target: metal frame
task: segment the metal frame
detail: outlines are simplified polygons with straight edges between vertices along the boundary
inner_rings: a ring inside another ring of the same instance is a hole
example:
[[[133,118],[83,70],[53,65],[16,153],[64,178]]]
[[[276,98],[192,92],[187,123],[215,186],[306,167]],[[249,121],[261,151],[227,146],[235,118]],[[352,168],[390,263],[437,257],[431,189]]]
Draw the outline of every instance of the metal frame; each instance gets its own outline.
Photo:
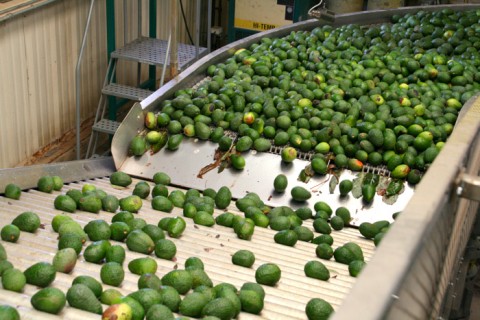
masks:
[[[115,171],[113,160],[111,157],[104,157],[95,159],[81,160],[50,164],[45,164],[9,169],[0,169],[0,193],[2,193],[8,183],[15,183],[23,190],[37,187],[37,182],[39,178],[45,175],[57,176],[61,176],[65,183],[97,178],[108,176]]]

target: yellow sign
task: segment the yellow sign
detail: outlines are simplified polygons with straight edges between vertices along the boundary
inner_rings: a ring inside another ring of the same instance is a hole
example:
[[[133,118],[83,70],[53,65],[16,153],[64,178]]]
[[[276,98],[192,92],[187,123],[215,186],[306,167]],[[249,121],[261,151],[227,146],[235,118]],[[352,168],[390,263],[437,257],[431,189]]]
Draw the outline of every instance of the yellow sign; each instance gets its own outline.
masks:
[[[286,20],[286,14],[287,6],[278,4],[278,0],[235,0],[235,15],[234,24],[235,28],[239,28],[257,31],[265,31],[293,23],[291,20]],[[291,7],[287,10],[294,10]]]
[[[280,26],[280,25],[271,24],[267,23],[251,21],[249,20],[239,19],[235,19],[235,27],[240,28],[253,30],[260,31],[264,31],[268,30],[273,29]]]

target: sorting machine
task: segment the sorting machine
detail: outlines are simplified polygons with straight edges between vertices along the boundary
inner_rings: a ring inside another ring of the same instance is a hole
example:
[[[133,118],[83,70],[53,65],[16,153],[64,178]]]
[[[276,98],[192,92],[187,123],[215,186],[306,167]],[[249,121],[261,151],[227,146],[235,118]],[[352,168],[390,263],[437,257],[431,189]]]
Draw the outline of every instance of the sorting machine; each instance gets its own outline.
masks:
[[[303,266],[307,261],[316,259],[314,244],[298,242],[295,247],[280,246],[273,241],[274,230],[257,227],[251,241],[239,240],[231,229],[219,226],[210,227],[196,226],[187,218],[187,229],[182,237],[174,240],[177,246],[177,256],[171,261],[157,259],[160,276],[175,268],[183,268],[184,261],[191,256],[198,256],[205,262],[205,269],[215,283],[229,282],[239,287],[245,282],[255,281],[254,269],[264,262],[277,263],[282,270],[282,279],[276,287],[266,287],[265,307],[260,315],[241,313],[238,319],[306,319],[305,305],[312,298],[322,298],[330,302],[336,311],[332,319],[439,319],[468,317],[480,247],[480,229],[476,220],[480,195],[478,175],[480,164],[480,146],[478,142],[480,123],[480,96],[475,96],[464,106],[450,138],[421,181],[415,188],[407,186],[394,205],[385,204],[378,195],[369,207],[356,198],[341,199],[329,191],[328,176],[310,180],[306,186],[314,191],[309,206],[320,200],[330,203],[332,207],[347,206],[353,214],[353,226],[332,233],[337,246],[353,240],[362,247],[367,265],[358,278],[349,277],[348,267],[333,261],[324,261],[332,276],[327,282],[304,277]],[[296,30],[311,30],[323,22],[313,19],[254,35],[230,44],[201,59],[143,101],[135,104],[119,127],[112,141],[112,157],[0,170],[0,191],[9,183],[17,183],[24,191],[19,201],[0,197],[0,225],[7,224],[22,211],[34,211],[40,216],[43,226],[36,234],[22,234],[17,244],[3,243],[12,263],[21,270],[38,261],[51,261],[56,251],[56,235],[49,224],[54,215],[62,213],[52,207],[55,196],[69,189],[81,189],[84,184],[92,184],[120,198],[131,194],[133,188],[116,188],[109,183],[108,176],[118,169],[134,176],[134,182],[145,181],[153,185],[152,179],[154,172],[163,171],[172,177],[172,189],[184,190],[229,187],[237,200],[249,192],[255,192],[270,206],[295,205],[288,196],[275,194],[272,187],[273,178],[280,173],[286,174],[292,183],[309,160],[310,154],[302,154],[290,165],[282,164],[278,150],[273,148],[267,153],[250,152],[245,155],[247,166],[243,171],[212,170],[199,177],[200,169],[212,163],[216,145],[210,142],[186,138],[176,153],[163,150],[155,154],[147,153],[140,157],[128,157],[130,139],[143,130],[145,112],[158,110],[162,101],[171,98],[176,90],[197,85],[204,81],[207,67],[225,60],[236,51],[258,41],[263,37],[280,37]],[[419,7],[335,15],[334,26],[353,23],[366,25],[385,22],[394,14],[416,12]],[[18,294],[0,289],[0,302],[16,306],[24,319],[51,319],[52,316],[34,310],[28,301],[38,288],[27,285],[25,292]],[[378,247],[362,237],[356,228],[361,222],[389,219],[397,210],[402,212]],[[100,266],[85,262],[81,256],[72,274],[58,274],[53,285],[66,291],[74,277],[83,274],[99,277]],[[61,191],[48,194],[36,190],[37,179],[46,174],[62,176],[66,184]],[[171,214],[153,210],[147,197],[138,216],[155,225],[163,217],[183,214],[181,209],[175,208]],[[233,265],[230,261],[232,253],[240,249],[249,249],[257,255],[255,265],[250,269]],[[66,319],[95,319],[99,317],[67,306],[58,317]],[[111,220],[112,213],[92,214],[78,211],[71,215],[83,225],[94,219]],[[119,290],[124,294],[137,290],[137,276],[126,272],[126,278]],[[477,9],[475,5],[449,6],[457,10]],[[367,168],[377,173],[389,175],[385,168]],[[127,262],[142,255],[127,251]],[[425,10],[439,10],[446,6],[421,7]],[[227,210],[240,215],[233,203]],[[353,178],[353,172],[343,172],[342,177]],[[311,221],[303,224],[311,228]],[[214,216],[224,212],[216,210]]]

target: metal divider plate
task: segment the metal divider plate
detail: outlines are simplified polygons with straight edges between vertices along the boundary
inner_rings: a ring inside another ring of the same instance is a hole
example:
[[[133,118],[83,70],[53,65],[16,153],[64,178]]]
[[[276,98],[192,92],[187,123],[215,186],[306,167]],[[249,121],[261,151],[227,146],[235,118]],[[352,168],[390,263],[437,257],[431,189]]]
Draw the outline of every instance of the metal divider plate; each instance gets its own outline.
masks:
[[[329,174],[324,176],[316,175],[306,184],[298,180],[299,173],[311,162],[305,160],[297,159],[288,164],[281,161],[281,157],[277,154],[258,152],[252,150],[244,154],[246,165],[243,171],[227,168],[220,173],[218,168],[212,169],[201,178],[197,177],[201,169],[215,162],[214,155],[218,144],[191,138],[185,138],[177,151],[171,151],[164,149],[153,155],[147,153],[141,157],[128,157],[122,165],[122,171],[150,180],[156,172],[161,171],[168,173],[172,178],[173,183],[184,188],[193,188],[201,190],[208,188],[218,189],[223,186],[229,187],[235,198],[240,198],[251,192],[257,193],[264,202],[271,206],[279,206],[286,205],[296,208],[303,206],[307,206],[313,209],[314,204],[319,201],[326,201],[334,210],[341,206],[349,207],[353,219],[352,224],[357,226],[363,222],[372,222],[380,220],[392,220],[392,214],[403,209],[413,193],[413,189],[408,185],[393,206],[383,202],[381,196],[376,195],[372,204],[368,205],[364,204],[361,199],[356,199],[350,194],[345,197],[339,197],[338,185],[332,195],[329,190],[329,183],[333,176]],[[305,187],[311,191],[312,197],[306,202],[296,202],[291,200],[290,190],[296,185]],[[275,192],[273,188],[273,180],[281,172],[288,177],[288,187],[285,193],[281,194]],[[346,179],[353,180],[357,174],[345,169],[340,177],[340,181]]]

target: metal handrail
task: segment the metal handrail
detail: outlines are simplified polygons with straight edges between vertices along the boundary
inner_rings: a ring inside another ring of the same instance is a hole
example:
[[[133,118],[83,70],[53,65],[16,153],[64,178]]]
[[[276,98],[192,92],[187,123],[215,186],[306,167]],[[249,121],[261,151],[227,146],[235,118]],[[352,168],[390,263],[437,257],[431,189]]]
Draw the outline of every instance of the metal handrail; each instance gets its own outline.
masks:
[[[76,66],[75,74],[76,80],[76,159],[80,160],[81,156],[80,155],[80,142],[81,144],[80,137],[80,104],[81,100],[80,99],[80,69],[81,65],[89,27],[90,26],[91,18],[95,1],[96,0],[91,0],[90,5],[89,12],[87,17],[87,21],[86,23],[81,45],[79,55]]]

